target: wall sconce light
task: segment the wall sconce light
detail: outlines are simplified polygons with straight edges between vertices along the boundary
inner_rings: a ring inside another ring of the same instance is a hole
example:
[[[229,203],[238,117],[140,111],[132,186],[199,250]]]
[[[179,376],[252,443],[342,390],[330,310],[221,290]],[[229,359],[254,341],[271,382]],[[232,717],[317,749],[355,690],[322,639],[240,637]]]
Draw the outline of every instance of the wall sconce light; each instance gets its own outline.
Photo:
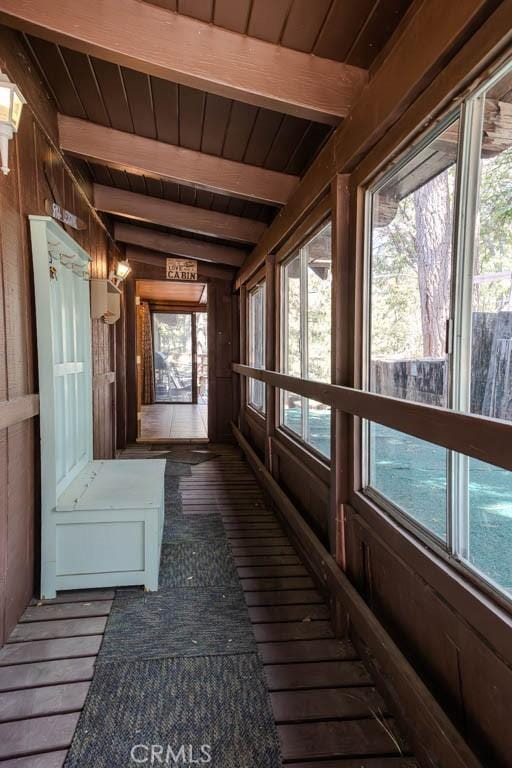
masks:
[[[116,265],[115,274],[116,278],[120,281],[124,280],[128,275],[131,271],[131,268],[127,260],[122,261],[118,261]]]
[[[126,278],[131,271],[131,268],[127,260],[119,260],[116,264],[115,269],[111,271],[109,275],[109,279],[114,286],[118,287],[121,282]]]
[[[18,129],[20,121],[23,105],[26,101],[18,88],[14,83],[10,82],[7,76],[0,71],[0,142],[1,170],[4,175],[9,174],[8,157],[8,143]]]

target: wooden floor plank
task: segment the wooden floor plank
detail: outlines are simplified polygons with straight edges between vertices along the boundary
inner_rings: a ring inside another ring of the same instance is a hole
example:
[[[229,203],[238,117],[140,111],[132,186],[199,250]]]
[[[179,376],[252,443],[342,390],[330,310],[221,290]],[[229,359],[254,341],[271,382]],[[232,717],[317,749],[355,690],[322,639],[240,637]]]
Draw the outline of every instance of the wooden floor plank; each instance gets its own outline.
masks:
[[[281,565],[261,565],[239,566],[237,570],[240,578],[282,577],[295,576],[309,576],[308,572],[303,565],[289,565],[283,564]]]
[[[13,722],[0,725],[0,760],[40,752],[59,750],[68,748],[71,742],[78,719],[80,713],[72,713],[68,714],[48,716]]]
[[[261,591],[245,592],[245,599],[248,606],[261,606],[301,604],[319,604],[325,602],[320,593],[312,589],[307,590]]]
[[[27,608],[20,619],[20,622],[33,622],[49,620],[82,618],[108,616],[112,606],[112,601],[103,600],[101,601],[79,602],[55,604],[51,605],[45,604],[38,606],[31,606]]]
[[[244,525],[239,523],[230,525],[229,527],[224,523],[228,539],[237,538],[272,538],[286,536],[283,530],[280,526],[272,524],[258,524]]]
[[[331,625],[329,621],[312,621],[308,622],[291,622],[279,623],[281,622],[269,623],[253,624],[253,629],[257,642],[281,642],[294,640],[334,638],[334,633]]]
[[[260,556],[238,556],[234,557],[235,563],[238,567],[247,566],[260,566],[283,565],[300,565],[301,563],[299,559],[296,555],[283,555],[279,556],[267,555],[262,555]]]
[[[111,601],[114,597],[114,589],[92,589],[90,590],[62,591],[57,594],[56,598],[48,600],[39,600],[35,598],[30,602],[30,606],[41,605],[51,605],[65,603],[93,601],[106,600]]]
[[[328,606],[324,604],[312,605],[302,605],[279,606],[257,606],[249,607],[249,615],[253,623],[287,622],[329,620],[329,610]]]
[[[67,750],[49,752],[12,759],[1,762],[1,768],[62,768],[67,754]]]
[[[244,591],[270,591],[310,589],[314,589],[314,583],[310,577],[290,577],[280,578],[277,577],[273,578],[253,578],[241,579],[242,587]]]
[[[95,635],[103,633],[106,623],[106,617],[104,618],[91,618],[49,621],[44,621],[17,625],[8,639],[8,643],[13,643],[55,638],[72,637],[88,635]]]
[[[0,691],[7,691],[76,682],[84,682],[92,679],[94,668],[94,657],[79,659],[70,659],[54,661],[39,662],[0,668]]]
[[[305,723],[289,725],[279,725],[278,730],[284,760],[299,760],[328,758],[345,756],[349,757],[394,754],[399,754],[399,748],[395,738],[390,735],[389,730],[392,726],[392,721],[386,720],[384,724],[374,719],[367,719],[338,722]]]
[[[287,664],[278,664],[265,666],[265,673],[270,691],[315,688],[329,688],[341,686],[353,687],[360,685],[371,685],[372,680],[361,661],[330,661],[328,662],[310,662]]]
[[[357,652],[349,641],[336,639],[323,639],[319,640],[306,640],[286,642],[270,642],[258,644],[258,650],[264,664],[280,664],[288,663],[345,660],[358,660]]]
[[[376,713],[380,718],[386,714],[386,708],[382,699],[373,687],[338,688],[271,692],[271,701],[275,719],[277,723],[313,721],[319,721],[333,719],[353,719],[370,717]]]
[[[38,688],[18,690],[0,694],[0,723],[10,721],[46,715],[59,714],[69,712],[80,711],[83,707],[90,683],[86,682],[46,686]]]
[[[294,554],[294,550],[288,542],[284,545],[260,546],[255,546],[252,544],[234,545],[231,541],[232,552],[234,556],[252,556],[275,555],[273,556]]]
[[[43,640],[9,644],[0,650],[0,667],[10,665],[49,660],[94,656],[98,653],[101,645],[102,635],[89,635],[91,636]]]

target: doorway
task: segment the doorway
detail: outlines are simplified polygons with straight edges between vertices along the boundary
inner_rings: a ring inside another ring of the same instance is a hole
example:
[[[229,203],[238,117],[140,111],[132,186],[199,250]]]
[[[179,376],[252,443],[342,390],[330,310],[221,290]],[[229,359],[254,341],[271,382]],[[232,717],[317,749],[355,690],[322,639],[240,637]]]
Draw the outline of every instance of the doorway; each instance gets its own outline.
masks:
[[[208,438],[208,341],[207,292],[205,284],[192,283],[188,284],[157,281],[137,281],[137,294],[139,298],[138,323],[138,356],[140,400],[138,425],[138,442],[205,442]]]

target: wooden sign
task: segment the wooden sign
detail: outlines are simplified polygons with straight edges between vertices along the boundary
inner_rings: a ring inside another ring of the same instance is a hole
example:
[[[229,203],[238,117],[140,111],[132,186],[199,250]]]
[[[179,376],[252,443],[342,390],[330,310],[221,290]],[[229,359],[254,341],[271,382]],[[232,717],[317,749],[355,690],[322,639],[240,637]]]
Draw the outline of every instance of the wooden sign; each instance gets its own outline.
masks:
[[[57,204],[49,200],[45,200],[45,210],[51,217],[76,230],[82,230],[86,229],[86,224],[74,214],[72,212],[68,211]]]
[[[166,277],[168,280],[187,281],[197,281],[197,261],[188,259],[166,258]]]

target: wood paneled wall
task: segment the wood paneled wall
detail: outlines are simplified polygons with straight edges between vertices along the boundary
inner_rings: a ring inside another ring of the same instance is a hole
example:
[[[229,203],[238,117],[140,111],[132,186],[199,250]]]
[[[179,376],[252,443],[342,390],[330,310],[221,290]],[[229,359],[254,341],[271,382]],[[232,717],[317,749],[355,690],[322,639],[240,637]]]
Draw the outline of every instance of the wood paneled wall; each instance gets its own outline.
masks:
[[[10,175],[0,177],[0,409],[15,398],[25,398],[37,392],[37,357],[33,293],[33,284],[28,214],[45,214],[45,200],[53,201],[78,215],[87,225],[83,231],[67,230],[92,255],[92,276],[107,276],[110,240],[56,148],[56,111],[34,71],[20,39],[10,30],[0,28],[0,66],[19,86],[28,102],[24,109],[18,134],[9,146]],[[39,505],[38,418],[33,416],[19,420],[0,430],[0,645],[4,642],[37,587],[39,524]],[[114,448],[113,437],[114,424],[113,330],[96,320],[93,325],[94,417],[94,448],[96,457],[112,457]]]

